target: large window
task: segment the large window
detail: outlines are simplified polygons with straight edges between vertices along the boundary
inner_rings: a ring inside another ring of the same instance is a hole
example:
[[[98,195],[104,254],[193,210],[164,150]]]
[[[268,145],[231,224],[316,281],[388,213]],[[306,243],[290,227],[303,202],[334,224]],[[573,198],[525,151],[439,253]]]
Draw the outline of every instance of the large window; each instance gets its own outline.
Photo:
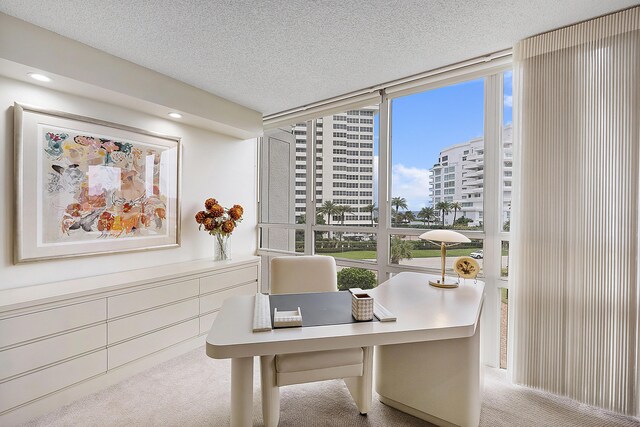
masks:
[[[486,295],[483,315],[489,323],[483,338],[487,352],[484,358],[497,367],[500,363],[500,333],[507,334],[498,325],[506,325],[505,293],[500,289],[507,288],[508,252],[513,156],[511,122],[511,74],[506,67],[493,67],[485,74],[476,70],[465,80],[459,74],[428,82],[421,86],[382,93],[381,104],[356,106],[299,121],[286,128],[265,132],[260,151],[260,253],[264,258],[262,279],[266,291],[270,258],[282,254],[323,254],[335,257],[344,283],[354,283],[360,280],[382,282],[403,271],[414,271],[437,275],[440,271],[440,249],[418,236],[429,229],[454,229],[470,238],[471,242],[447,250],[446,273],[451,276],[453,261],[460,256],[472,256],[479,262]]]

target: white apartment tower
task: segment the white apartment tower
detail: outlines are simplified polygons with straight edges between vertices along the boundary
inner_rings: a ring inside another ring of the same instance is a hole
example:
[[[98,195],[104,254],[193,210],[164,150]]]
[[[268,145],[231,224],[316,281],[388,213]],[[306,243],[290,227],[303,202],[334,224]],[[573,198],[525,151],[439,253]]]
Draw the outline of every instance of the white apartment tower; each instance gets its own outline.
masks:
[[[372,106],[324,117],[316,120],[316,205],[319,206],[324,202],[329,200],[338,205],[350,206],[354,212],[345,215],[344,225],[370,225],[372,213],[366,211],[365,207],[374,203],[374,116],[378,110],[378,106]],[[306,123],[299,123],[292,128],[296,138],[296,166],[295,189],[296,199],[295,207],[297,220],[305,213],[306,199],[306,179],[313,179],[313,175],[306,168],[307,153],[306,148],[306,140],[307,128]],[[336,224],[341,222],[341,217],[333,216],[330,222]]]
[[[469,226],[482,226],[483,218],[484,158],[484,139],[480,137],[448,147],[440,152],[438,163],[431,168],[430,186],[429,193],[433,208],[438,202],[445,201],[450,203],[458,202],[462,208],[457,213],[456,218],[465,217],[471,220]],[[511,187],[512,183],[512,124],[503,127],[502,142],[503,146],[502,155],[502,180],[501,184],[502,198],[502,220],[503,224],[510,220]],[[449,224],[453,221],[454,211],[445,216],[445,221]]]

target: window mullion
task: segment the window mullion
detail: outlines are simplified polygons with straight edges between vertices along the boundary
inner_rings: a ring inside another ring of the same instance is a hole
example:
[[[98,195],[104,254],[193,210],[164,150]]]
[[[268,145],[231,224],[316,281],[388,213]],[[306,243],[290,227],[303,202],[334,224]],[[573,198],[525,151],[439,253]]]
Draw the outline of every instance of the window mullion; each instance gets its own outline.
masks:
[[[390,217],[390,210],[389,197],[391,160],[390,155],[390,121],[391,113],[390,102],[383,90],[382,97],[382,101],[380,105],[379,128],[379,148],[378,171],[378,224],[377,247],[378,280],[380,283],[386,281],[390,272],[388,267],[389,261]]]
[[[316,120],[311,120],[307,122],[306,145],[306,164],[307,170],[305,218],[304,251],[305,255],[314,255],[315,249],[313,227],[316,222],[315,194],[316,180],[316,154],[315,150],[316,144]]]

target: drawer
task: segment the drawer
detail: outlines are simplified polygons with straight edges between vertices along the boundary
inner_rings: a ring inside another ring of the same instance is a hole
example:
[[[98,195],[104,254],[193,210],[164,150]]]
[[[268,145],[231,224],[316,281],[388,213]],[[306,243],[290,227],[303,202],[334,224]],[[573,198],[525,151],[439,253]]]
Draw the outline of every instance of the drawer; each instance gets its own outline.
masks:
[[[107,367],[107,350],[101,350],[24,376],[0,384],[0,412],[4,411],[32,400],[105,372]]]
[[[108,323],[108,342],[111,344],[167,326],[193,317],[197,317],[199,313],[199,305],[197,297],[192,299],[153,310],[119,319]]]
[[[247,267],[200,278],[200,294],[203,294],[216,291],[228,287],[249,282],[250,281],[258,281],[258,267],[255,265]]]
[[[108,369],[112,369],[170,346],[198,335],[199,327],[198,319],[197,318],[142,336],[108,348]]]
[[[257,293],[257,283],[253,282],[245,285],[236,287],[204,296],[201,296],[200,301],[200,313],[203,314],[220,308],[224,300],[232,296],[243,295],[253,295]]]
[[[80,327],[86,325],[106,320],[106,299],[100,299],[92,301],[62,307],[5,319],[0,321],[0,348],[14,344]]]
[[[2,379],[50,364],[93,350],[106,347],[106,324],[101,324],[95,326],[39,341],[0,352],[0,379]]]
[[[219,312],[217,310],[216,312],[210,313],[199,318],[200,324],[200,333],[201,335],[209,332],[213,323]]]
[[[108,298],[108,319],[140,311],[190,298],[198,295],[198,279],[191,280],[138,291],[120,295]]]

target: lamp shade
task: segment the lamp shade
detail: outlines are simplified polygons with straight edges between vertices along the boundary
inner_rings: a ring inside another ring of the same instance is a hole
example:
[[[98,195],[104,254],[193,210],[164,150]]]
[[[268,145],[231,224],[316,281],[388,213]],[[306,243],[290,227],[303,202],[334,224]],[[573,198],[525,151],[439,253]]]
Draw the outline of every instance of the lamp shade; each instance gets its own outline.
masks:
[[[431,230],[420,235],[419,238],[423,240],[433,241],[437,242],[454,243],[465,243],[470,242],[470,239],[463,235],[457,232],[450,230]]]

